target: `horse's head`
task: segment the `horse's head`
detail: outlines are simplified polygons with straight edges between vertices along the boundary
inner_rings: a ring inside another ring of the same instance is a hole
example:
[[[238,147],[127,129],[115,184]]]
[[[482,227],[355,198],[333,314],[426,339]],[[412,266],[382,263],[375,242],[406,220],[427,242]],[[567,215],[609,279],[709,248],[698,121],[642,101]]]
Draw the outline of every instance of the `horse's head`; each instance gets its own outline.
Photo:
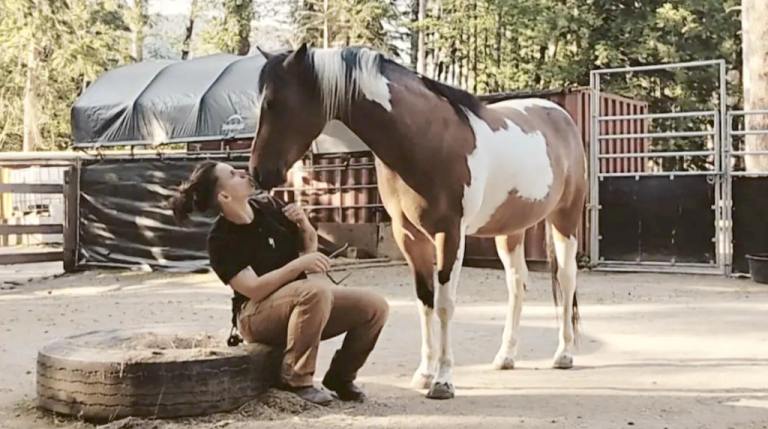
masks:
[[[252,144],[249,170],[262,188],[268,190],[283,183],[288,169],[306,153],[312,142],[321,132],[326,122],[323,112],[322,102],[308,47],[304,44],[296,51],[276,54],[261,53],[268,59],[259,76],[259,85],[261,102],[259,120],[255,138]]]

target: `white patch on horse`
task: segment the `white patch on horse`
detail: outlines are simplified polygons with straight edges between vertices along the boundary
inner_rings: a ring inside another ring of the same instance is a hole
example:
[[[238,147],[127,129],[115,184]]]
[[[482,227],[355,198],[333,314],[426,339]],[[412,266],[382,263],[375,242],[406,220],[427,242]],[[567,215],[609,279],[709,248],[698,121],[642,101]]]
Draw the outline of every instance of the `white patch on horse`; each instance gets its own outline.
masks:
[[[389,80],[381,74],[379,70],[380,64],[380,54],[365,48],[359,51],[359,55],[357,72],[355,76],[359,90],[362,92],[366,99],[380,104],[386,111],[392,111],[391,96],[389,89]]]
[[[414,374],[412,380],[412,386],[418,388],[429,388],[434,379],[437,370],[436,366],[437,362],[435,351],[435,345],[433,317],[434,309],[427,306],[419,300],[418,302],[420,319],[422,336],[421,353],[421,360],[418,368]]]
[[[486,122],[471,112],[466,110],[476,141],[476,148],[467,158],[471,180],[470,185],[466,187],[463,200],[464,218],[470,235],[475,232],[487,223],[495,212],[507,199],[512,192],[521,198],[531,200],[541,200],[547,196],[553,181],[553,171],[547,151],[546,140],[540,131],[527,134],[518,126],[505,118],[505,128],[493,131]]]
[[[346,112],[354,99],[362,94],[365,98],[379,104],[389,112],[392,108],[390,101],[391,97],[388,86],[389,82],[379,71],[381,55],[368,49],[360,49],[357,54],[358,62],[351,71],[351,80],[347,81],[347,73],[349,65],[344,62],[343,57],[344,50],[339,48],[330,48],[328,49],[314,49],[310,52],[313,58],[314,70],[320,87],[327,120],[335,119],[340,112]]]
[[[440,346],[438,358],[438,371],[434,381],[437,383],[452,383],[452,372],[454,360],[454,356],[452,346],[451,322],[455,312],[457,290],[460,278],[465,249],[466,226],[462,223],[459,233],[460,234],[456,258],[450,272],[448,283],[442,284],[438,281],[438,273],[436,272],[435,285],[436,289],[435,302],[435,308],[440,324]]]
[[[496,104],[510,107],[515,108],[524,112],[526,107],[535,107],[550,108],[559,110],[571,116],[563,107],[558,104],[548,100],[539,98],[526,98],[524,99],[516,99],[506,100],[502,102]]]
[[[519,342],[519,332],[520,320],[525,292],[525,286],[528,276],[528,271],[525,259],[524,242],[517,244],[513,250],[508,251],[504,237],[496,237],[497,252],[505,270],[505,276],[508,293],[508,305],[506,319],[500,348],[494,360],[493,365],[496,369],[514,369],[514,360],[516,356]]]
[[[552,237],[558,269],[557,276],[562,294],[562,305],[561,323],[559,335],[559,344],[553,360],[553,366],[557,368],[570,368],[573,364],[573,349],[575,338],[575,330],[572,322],[574,297],[576,290],[576,282],[577,270],[576,255],[578,247],[578,240],[572,235],[565,236],[553,225],[551,225]]]

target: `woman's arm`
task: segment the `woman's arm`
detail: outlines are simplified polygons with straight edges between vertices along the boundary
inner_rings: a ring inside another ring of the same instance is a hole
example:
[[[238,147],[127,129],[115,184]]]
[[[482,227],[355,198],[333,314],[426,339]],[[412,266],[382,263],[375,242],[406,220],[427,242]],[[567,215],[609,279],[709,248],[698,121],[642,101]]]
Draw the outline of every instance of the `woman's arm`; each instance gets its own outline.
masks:
[[[318,251],[318,239],[317,232],[308,219],[299,226],[303,249],[302,254],[306,254],[316,252]]]
[[[303,209],[295,204],[288,204],[283,209],[285,216],[291,221],[296,223],[299,229],[301,240],[301,249],[300,253],[306,254],[318,251],[318,239],[316,230],[311,224]]]
[[[275,270],[269,272],[261,276],[256,275],[250,265],[242,270],[230,280],[229,285],[238,292],[252,300],[259,302],[283,286],[294,280],[303,272],[313,273],[320,272],[326,272],[330,266],[330,259],[321,253],[314,252],[302,256]]]

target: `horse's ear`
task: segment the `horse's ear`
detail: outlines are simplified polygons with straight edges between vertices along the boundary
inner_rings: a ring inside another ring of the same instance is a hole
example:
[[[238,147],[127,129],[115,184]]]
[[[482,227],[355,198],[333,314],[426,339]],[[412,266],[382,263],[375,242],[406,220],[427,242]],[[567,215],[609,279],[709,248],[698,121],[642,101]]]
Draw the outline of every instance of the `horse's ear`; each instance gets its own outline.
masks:
[[[308,47],[306,41],[297,49],[287,57],[283,63],[283,66],[286,68],[296,64],[302,64],[305,60],[308,54]]]
[[[265,59],[269,60],[270,58],[274,57],[274,54],[272,54],[263,50],[261,47],[257,45],[256,48],[261,55],[265,57]]]

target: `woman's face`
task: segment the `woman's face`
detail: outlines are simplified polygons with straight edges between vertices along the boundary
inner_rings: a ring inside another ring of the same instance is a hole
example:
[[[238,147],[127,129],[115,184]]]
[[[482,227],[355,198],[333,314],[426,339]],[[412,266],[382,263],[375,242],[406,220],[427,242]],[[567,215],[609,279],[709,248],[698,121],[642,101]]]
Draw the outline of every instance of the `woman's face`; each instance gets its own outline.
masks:
[[[220,202],[223,198],[225,201],[234,200],[242,200],[247,198],[252,195],[255,189],[252,179],[245,170],[236,169],[225,163],[218,163],[214,170],[217,177],[217,191]]]

